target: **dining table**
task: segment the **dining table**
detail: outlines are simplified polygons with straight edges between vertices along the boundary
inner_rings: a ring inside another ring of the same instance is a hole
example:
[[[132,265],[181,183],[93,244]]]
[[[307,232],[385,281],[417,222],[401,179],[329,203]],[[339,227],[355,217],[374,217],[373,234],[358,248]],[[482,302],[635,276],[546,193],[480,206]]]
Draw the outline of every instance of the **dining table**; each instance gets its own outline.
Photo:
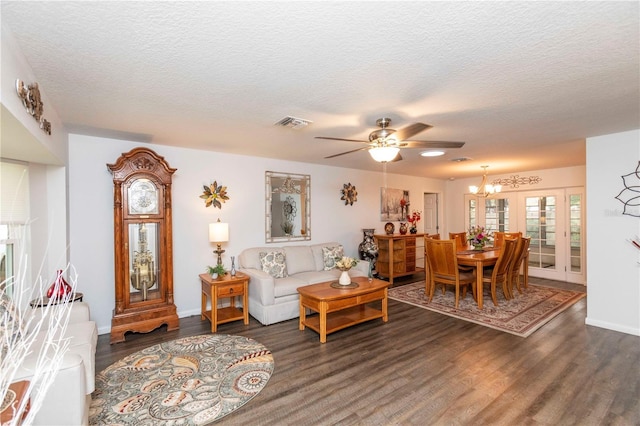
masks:
[[[483,310],[483,271],[484,267],[496,265],[501,249],[492,247],[485,247],[481,250],[471,249],[458,250],[456,254],[457,261],[459,265],[470,266],[475,267],[476,279],[476,293],[478,308]]]

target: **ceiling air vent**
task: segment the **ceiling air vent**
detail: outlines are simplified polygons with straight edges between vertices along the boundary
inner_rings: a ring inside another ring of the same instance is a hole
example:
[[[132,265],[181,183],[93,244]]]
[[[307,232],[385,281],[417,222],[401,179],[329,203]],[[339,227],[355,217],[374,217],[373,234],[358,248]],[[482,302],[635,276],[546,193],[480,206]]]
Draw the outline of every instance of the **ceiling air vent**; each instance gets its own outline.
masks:
[[[276,126],[288,127],[294,129],[300,129],[306,127],[310,123],[312,123],[312,121],[300,118],[292,117],[293,116],[288,116],[275,123]]]
[[[471,158],[467,157],[458,157],[450,160],[450,161],[455,162],[463,162],[472,160]]]

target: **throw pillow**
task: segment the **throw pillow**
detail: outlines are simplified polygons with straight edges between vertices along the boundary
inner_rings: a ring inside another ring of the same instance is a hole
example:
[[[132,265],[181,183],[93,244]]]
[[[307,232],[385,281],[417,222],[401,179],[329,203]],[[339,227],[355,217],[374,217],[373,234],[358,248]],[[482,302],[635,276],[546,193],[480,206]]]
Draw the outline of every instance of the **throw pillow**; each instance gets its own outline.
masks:
[[[260,252],[259,256],[263,272],[266,272],[274,278],[283,278],[288,276],[285,260],[285,254],[282,252]]]
[[[323,247],[324,270],[330,270],[336,268],[336,262],[342,258],[344,255],[343,245],[332,247]]]

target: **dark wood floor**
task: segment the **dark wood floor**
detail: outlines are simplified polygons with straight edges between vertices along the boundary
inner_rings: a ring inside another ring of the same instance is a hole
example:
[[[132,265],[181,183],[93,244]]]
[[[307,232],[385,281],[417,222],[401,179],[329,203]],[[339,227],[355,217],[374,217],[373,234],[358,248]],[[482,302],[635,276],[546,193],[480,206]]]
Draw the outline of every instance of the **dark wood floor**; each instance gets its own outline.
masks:
[[[297,318],[265,327],[251,317],[250,325],[244,326],[241,321],[219,326],[219,333],[242,335],[258,340],[272,351],[275,362],[275,371],[266,388],[245,406],[221,420],[218,424],[243,425],[417,425],[437,424],[476,425],[640,425],[640,338],[585,325],[587,299],[583,299],[529,337],[522,338],[391,300],[389,304],[389,323],[378,320],[352,327],[329,335],[326,344],[320,344],[318,334],[309,330],[299,331]],[[168,332],[163,327],[147,334],[129,334],[125,343],[110,345],[108,335],[99,336],[95,371],[99,371],[126,355],[162,341],[209,332],[210,323],[194,316],[180,320],[180,330]],[[539,283],[584,290],[582,286],[546,280],[531,279]]]

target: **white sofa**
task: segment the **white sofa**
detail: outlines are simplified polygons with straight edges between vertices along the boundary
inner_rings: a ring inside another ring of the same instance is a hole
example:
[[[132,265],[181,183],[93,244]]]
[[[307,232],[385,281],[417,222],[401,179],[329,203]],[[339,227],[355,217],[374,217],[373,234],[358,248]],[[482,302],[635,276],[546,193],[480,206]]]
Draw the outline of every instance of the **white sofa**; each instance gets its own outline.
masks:
[[[323,247],[332,248],[342,245],[336,242],[329,242],[320,244],[299,246],[273,247],[257,247],[245,249],[238,257],[238,270],[250,276],[249,287],[249,314],[262,324],[267,325],[290,319],[299,317],[299,296],[296,288],[303,286],[338,279],[341,271],[337,269],[325,270]],[[284,253],[287,272],[287,276],[282,278],[275,278],[263,270],[260,256],[261,252],[267,253],[276,252]],[[348,271],[351,277],[367,276],[369,272],[369,262],[365,260],[360,260],[355,268]]]
[[[47,392],[40,409],[36,414],[33,425],[87,425],[91,395],[95,386],[95,355],[98,337],[96,323],[90,320],[90,313],[88,304],[83,302],[73,302],[67,327],[62,337],[70,339],[70,345],[67,353],[65,353],[57,374]],[[39,350],[42,346],[46,325],[46,321],[40,330],[32,347],[33,351],[25,360],[18,371],[15,380],[32,380]],[[39,318],[43,317],[44,308],[37,308],[29,312],[35,316],[30,324],[34,324]],[[23,319],[28,322],[28,315]]]

